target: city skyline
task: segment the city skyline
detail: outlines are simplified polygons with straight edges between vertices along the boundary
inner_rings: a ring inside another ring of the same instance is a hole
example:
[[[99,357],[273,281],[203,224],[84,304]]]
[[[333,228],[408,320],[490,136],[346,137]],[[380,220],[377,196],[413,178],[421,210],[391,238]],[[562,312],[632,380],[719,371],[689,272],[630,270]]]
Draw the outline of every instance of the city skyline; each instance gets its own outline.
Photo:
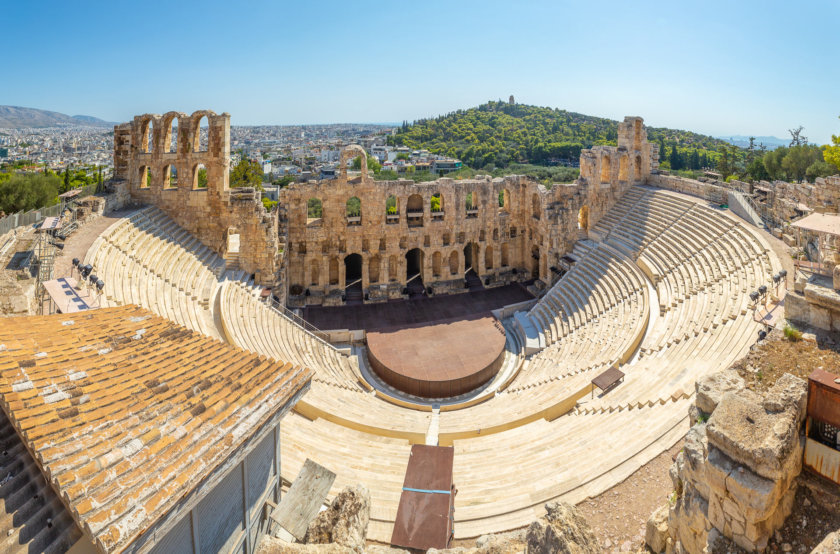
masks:
[[[665,4],[600,4],[593,6],[534,2],[515,6],[499,3],[426,4],[407,6],[325,3],[314,6],[253,2],[235,8],[216,2],[189,5],[150,3],[142,15],[126,5],[49,3],[37,13],[24,5],[6,6],[9,25],[0,43],[11,56],[4,62],[10,78],[0,94],[0,103],[124,122],[136,113],[207,108],[231,113],[233,125],[279,125],[345,123],[388,123],[431,117],[513,95],[517,101],[619,120],[625,115],[641,115],[649,126],[685,129],[711,135],[787,135],[787,129],[803,125],[809,141],[822,144],[840,131],[839,110],[834,94],[840,79],[831,69],[832,23],[840,13],[840,3],[827,1],[798,6],[778,2],[731,5],[713,2],[699,7]]]

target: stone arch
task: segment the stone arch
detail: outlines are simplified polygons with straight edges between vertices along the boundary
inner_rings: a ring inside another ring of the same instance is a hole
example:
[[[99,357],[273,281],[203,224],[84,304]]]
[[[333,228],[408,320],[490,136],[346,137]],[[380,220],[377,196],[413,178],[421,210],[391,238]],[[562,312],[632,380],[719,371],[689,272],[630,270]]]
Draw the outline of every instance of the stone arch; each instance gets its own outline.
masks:
[[[361,146],[354,144],[348,146],[341,151],[339,164],[340,168],[340,177],[345,180],[347,179],[348,164],[352,162],[356,157],[361,157],[361,174],[363,179],[367,179],[367,153]]]
[[[139,139],[140,141],[140,148],[143,153],[152,153],[155,148],[154,132],[155,132],[154,118],[151,116],[145,116],[141,121],[141,130]]]
[[[151,167],[144,165],[139,168],[138,173],[138,184],[139,188],[149,188],[151,181]]]
[[[503,243],[501,246],[501,267],[509,267],[509,247],[508,243]]]
[[[362,279],[363,265],[363,259],[361,255],[357,253],[351,253],[344,257],[345,273],[345,287],[355,284]]]
[[[323,216],[323,204],[321,199],[316,197],[308,198],[306,209],[307,224],[311,223],[317,220],[320,220]]]
[[[442,270],[442,256],[440,252],[436,250],[432,257],[432,271],[434,277],[440,277]]]
[[[440,214],[444,213],[444,197],[440,192],[436,192],[431,195],[430,200],[430,212],[433,214]]]
[[[190,115],[190,120],[192,132],[192,152],[205,152],[209,151],[210,135],[210,130],[209,117],[217,115],[212,110],[199,110]],[[201,133],[202,121],[206,121],[207,127],[206,133]]]
[[[588,231],[589,227],[589,210],[588,205],[585,205],[580,208],[578,216],[578,229]]]
[[[405,253],[406,265],[406,282],[418,275],[420,280],[423,281],[424,257],[424,253],[422,249],[418,248],[414,248]]]
[[[510,209],[511,200],[510,193],[507,189],[503,189],[503,190],[499,192],[498,201],[498,207],[500,212],[504,212],[509,213]]]
[[[348,225],[357,225],[361,223],[361,213],[362,209],[361,205],[361,201],[357,196],[353,196],[346,201],[345,208]]]
[[[387,197],[385,207],[386,205],[386,215],[399,215],[399,199],[394,195],[392,194]]]
[[[603,154],[601,158],[601,164],[600,179],[601,183],[610,183],[611,165],[611,159],[609,154]]]
[[[338,257],[331,257],[329,261],[329,284],[334,286],[339,284],[339,272]]]
[[[177,188],[178,184],[178,180],[177,169],[174,164],[169,164],[164,166],[162,188],[165,189],[173,189]]]
[[[389,280],[393,282],[398,279],[398,261],[396,255],[390,255],[388,263],[389,276]]]
[[[178,112],[167,112],[162,118],[162,131],[163,139],[161,145],[161,153],[175,153],[179,152],[178,144],[180,137],[180,120],[186,117],[185,114]]]
[[[538,193],[534,193],[532,196],[532,216],[536,219],[540,219],[541,215],[541,203],[540,198]]]
[[[471,215],[471,212],[478,209],[478,192],[469,192],[465,195],[464,208],[467,215]]]
[[[625,182],[629,180],[628,155],[621,155],[619,158],[619,181]]]
[[[417,194],[413,194],[408,197],[406,208],[407,213],[414,213],[418,212],[423,213],[423,200],[421,196]]]
[[[374,255],[370,257],[368,264],[368,270],[369,276],[368,278],[370,283],[377,283],[380,281],[381,265],[381,258],[378,254],[374,254]]]
[[[487,245],[485,248],[484,265],[485,270],[490,270],[494,269],[493,249],[491,245]]]
[[[207,187],[208,180],[207,179],[207,172],[206,168],[204,164],[199,163],[194,165],[193,170],[193,177],[192,181],[193,185],[193,189],[203,189]]]
[[[634,159],[634,181],[641,181],[642,177],[642,160],[640,155],[636,155]]]
[[[310,282],[311,286],[318,286],[320,283],[320,270],[321,260],[316,258],[311,261],[310,265]]]
[[[457,275],[459,270],[459,256],[457,250],[453,250],[449,256],[449,269],[451,275]]]

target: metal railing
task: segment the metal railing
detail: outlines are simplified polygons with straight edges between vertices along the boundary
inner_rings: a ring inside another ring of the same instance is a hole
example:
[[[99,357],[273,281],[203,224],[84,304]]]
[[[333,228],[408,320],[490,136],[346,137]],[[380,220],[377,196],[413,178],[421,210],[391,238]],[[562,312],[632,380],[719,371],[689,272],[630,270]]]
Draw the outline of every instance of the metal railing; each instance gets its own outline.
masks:
[[[20,226],[27,226],[39,223],[47,217],[58,217],[62,205],[58,203],[52,206],[38,208],[25,212],[20,212],[6,216],[0,220],[0,235],[4,234],[13,229]],[[79,194],[75,198],[80,199],[89,196],[95,193],[97,187],[96,183],[82,187]]]
[[[325,333],[290,310],[283,305],[272,296],[268,296],[269,301],[266,303],[279,314],[292,322],[314,338],[333,350],[338,349],[328,341],[329,335]]]

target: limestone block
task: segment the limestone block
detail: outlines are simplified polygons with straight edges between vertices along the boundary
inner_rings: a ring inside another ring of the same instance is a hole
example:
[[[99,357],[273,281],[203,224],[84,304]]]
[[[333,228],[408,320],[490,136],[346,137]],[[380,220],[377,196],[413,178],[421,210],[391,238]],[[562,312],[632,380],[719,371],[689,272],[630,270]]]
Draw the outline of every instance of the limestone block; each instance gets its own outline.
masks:
[[[785,298],[785,317],[789,320],[808,324],[810,320],[810,305],[802,293],[788,293]]]
[[[645,538],[647,546],[655,553],[659,553],[665,551],[668,534],[668,521],[669,505],[665,504],[653,512],[646,524],[646,533]]]
[[[806,391],[806,384],[804,380],[792,376],[786,379],[781,379],[769,394],[771,398],[765,407],[763,399],[747,389],[738,393],[726,392],[709,420],[706,430],[710,446],[715,446],[737,463],[743,464],[765,478],[776,480],[784,479],[789,471],[796,465],[796,452],[801,465],[801,447],[799,437],[799,430],[802,417],[802,399],[797,390]]]
[[[828,309],[812,304],[810,307],[810,316],[808,322],[810,325],[824,330],[831,330],[831,314]]]
[[[804,290],[807,283],[807,278],[801,276],[796,279],[794,286],[794,291],[800,294],[804,294]]]
[[[795,246],[796,244],[796,238],[792,235],[786,233],[782,235],[782,239],[786,245],[791,246]]]
[[[710,522],[706,515],[709,510],[709,503],[704,499],[693,489],[688,489],[669,512],[669,535],[674,540],[674,544],[681,543],[682,549],[687,552],[702,552],[706,546],[709,538],[709,531],[712,527]]]
[[[744,389],[744,380],[738,375],[737,371],[731,370],[723,370],[706,376],[696,381],[695,385],[696,391],[696,398],[695,402],[698,408],[703,412],[707,414],[712,414],[723,396],[726,392],[736,392]]]

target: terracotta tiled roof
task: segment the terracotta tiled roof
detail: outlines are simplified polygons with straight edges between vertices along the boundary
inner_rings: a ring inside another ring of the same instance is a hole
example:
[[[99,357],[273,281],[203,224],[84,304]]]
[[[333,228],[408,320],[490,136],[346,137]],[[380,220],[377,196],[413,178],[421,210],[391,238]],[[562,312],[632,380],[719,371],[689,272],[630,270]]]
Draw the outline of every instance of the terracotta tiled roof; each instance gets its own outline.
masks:
[[[2,406],[30,452],[79,525],[103,552],[121,551],[181,499],[311,380],[311,371],[255,355],[186,329],[133,305],[64,315],[7,318],[0,327],[0,394]]]

